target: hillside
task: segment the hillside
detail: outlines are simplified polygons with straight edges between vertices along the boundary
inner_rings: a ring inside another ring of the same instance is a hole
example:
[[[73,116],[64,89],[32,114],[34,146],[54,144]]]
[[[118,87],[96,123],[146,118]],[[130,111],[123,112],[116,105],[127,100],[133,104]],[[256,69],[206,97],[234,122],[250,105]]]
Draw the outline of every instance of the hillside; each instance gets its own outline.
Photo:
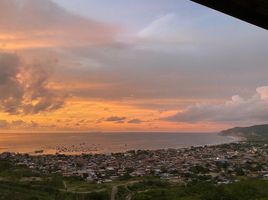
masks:
[[[249,139],[251,138],[264,139],[268,139],[268,124],[263,124],[265,125],[256,125],[248,127],[237,127],[221,131],[220,133],[221,135],[234,136],[244,137]]]

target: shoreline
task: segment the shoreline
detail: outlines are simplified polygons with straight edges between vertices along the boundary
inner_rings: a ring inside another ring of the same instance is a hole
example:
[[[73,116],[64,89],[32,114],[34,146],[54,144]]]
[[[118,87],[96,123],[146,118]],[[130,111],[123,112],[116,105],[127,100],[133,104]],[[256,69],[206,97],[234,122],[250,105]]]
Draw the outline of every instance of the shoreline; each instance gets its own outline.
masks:
[[[165,180],[172,180],[186,182],[190,182],[193,178],[203,180],[204,178],[208,180],[215,181],[220,184],[233,181],[242,174],[248,177],[264,177],[268,171],[267,159],[268,151],[268,146],[264,144],[253,144],[245,142],[233,142],[233,143],[194,147],[178,149],[138,150],[112,154],[96,154],[64,155],[60,154],[52,155],[42,155],[14,154],[9,153],[1,154],[0,157],[3,160],[8,160],[15,165],[25,166],[34,172],[47,174],[52,173],[58,173],[65,177],[79,177],[84,180],[96,183],[109,183],[127,178],[132,178],[153,176]],[[249,161],[254,165],[261,164],[262,168],[248,168]],[[235,170],[239,168],[245,170]],[[222,173],[224,169],[226,173]]]
[[[54,156],[59,155],[70,156],[91,155],[110,155],[115,153],[119,153],[123,154],[132,151],[147,151],[149,152],[165,150],[178,150],[195,148],[202,147],[214,147],[226,144],[240,143],[248,141],[247,139],[242,137],[236,136],[222,136],[224,137],[232,139],[231,141],[211,144],[194,145],[188,146],[177,147],[155,148],[149,149],[143,148],[135,149],[131,149],[119,151],[107,152],[98,152],[98,150],[86,151],[79,151],[75,152],[69,151],[58,151],[49,149],[49,150],[40,149],[36,149],[30,152],[22,152],[8,151],[4,151],[0,152],[0,155],[4,153],[16,154],[21,155],[27,154],[31,156]],[[0,147],[0,151],[2,149],[2,150],[7,148],[1,148]],[[217,134],[221,137],[222,135]]]

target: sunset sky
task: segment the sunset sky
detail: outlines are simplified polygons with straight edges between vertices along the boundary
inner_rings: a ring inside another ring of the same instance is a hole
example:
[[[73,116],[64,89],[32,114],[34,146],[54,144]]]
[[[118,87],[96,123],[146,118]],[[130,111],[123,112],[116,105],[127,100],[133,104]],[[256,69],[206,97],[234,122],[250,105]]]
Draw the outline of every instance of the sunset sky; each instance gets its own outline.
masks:
[[[186,0],[0,0],[0,130],[6,131],[142,131],[211,132],[234,126],[268,123],[268,31]]]

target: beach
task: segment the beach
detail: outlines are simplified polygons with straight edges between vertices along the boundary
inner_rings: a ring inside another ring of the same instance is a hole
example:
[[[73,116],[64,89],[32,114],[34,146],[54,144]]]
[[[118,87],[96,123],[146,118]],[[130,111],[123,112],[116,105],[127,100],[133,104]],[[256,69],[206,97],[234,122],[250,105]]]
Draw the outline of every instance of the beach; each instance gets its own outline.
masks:
[[[59,153],[68,155],[86,153],[96,154],[105,153],[124,152],[130,150],[136,150],[140,149],[145,150],[151,150],[173,148],[182,148],[194,146],[214,145],[226,143],[235,142],[239,140],[238,138],[218,135],[217,133],[184,133],[152,132],[109,132],[105,133],[15,133],[2,133],[0,137],[0,152],[13,152],[17,153],[42,154],[54,154]]]

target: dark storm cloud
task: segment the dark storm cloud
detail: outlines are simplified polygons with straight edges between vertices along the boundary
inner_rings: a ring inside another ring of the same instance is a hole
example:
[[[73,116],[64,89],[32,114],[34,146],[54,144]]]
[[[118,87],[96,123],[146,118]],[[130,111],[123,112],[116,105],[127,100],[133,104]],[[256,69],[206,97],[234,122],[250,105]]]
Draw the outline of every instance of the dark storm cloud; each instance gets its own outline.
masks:
[[[52,67],[56,62],[48,60],[39,62],[35,61],[34,63],[26,64],[21,62],[19,56],[15,54],[5,53],[0,53],[0,106],[1,110],[7,113],[14,114],[36,114],[43,111],[52,111],[60,108],[64,105],[65,95],[61,94],[61,92],[58,93],[52,89],[49,88],[48,85],[51,74],[48,69]]]
[[[19,58],[14,54],[0,53],[0,108],[5,112],[12,113],[16,113],[21,106],[22,100],[23,102],[23,96],[24,94],[23,87],[19,82],[16,76],[20,74],[19,62]]]

